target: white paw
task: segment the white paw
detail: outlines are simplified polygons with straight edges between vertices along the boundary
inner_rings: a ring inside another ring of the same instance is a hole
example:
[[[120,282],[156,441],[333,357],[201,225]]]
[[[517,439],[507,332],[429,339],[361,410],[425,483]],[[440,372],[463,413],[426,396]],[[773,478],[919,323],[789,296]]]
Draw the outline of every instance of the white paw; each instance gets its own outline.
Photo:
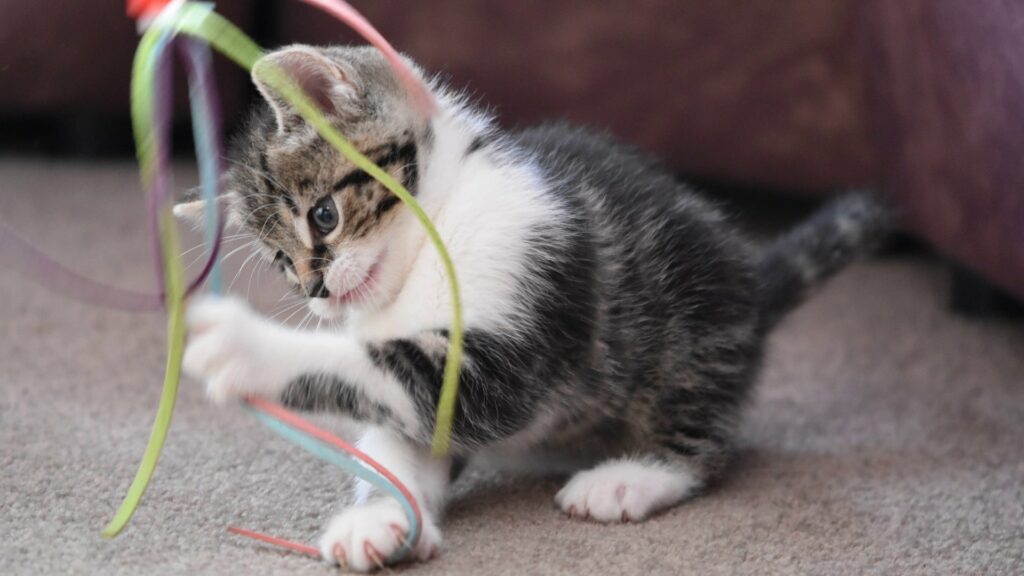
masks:
[[[320,541],[320,549],[324,559],[347,569],[359,572],[365,572],[380,568],[394,560],[394,554],[402,545],[410,523],[400,504],[392,498],[383,498],[349,508],[332,519]],[[424,513],[420,536],[416,545],[405,559],[426,561],[438,553],[441,543],[441,533],[428,516]]]
[[[577,473],[570,480],[555,496],[555,503],[570,516],[607,523],[641,521],[656,512],[674,505],[687,496],[699,485],[698,479],[686,469],[626,460],[618,460],[603,464],[593,469]]]
[[[188,338],[183,360],[183,369],[185,373],[205,383],[208,397],[218,405],[250,394],[271,395],[288,383],[281,373],[284,363],[279,360],[281,346],[278,341],[279,329],[258,316],[237,298],[205,297],[194,298],[189,304],[186,314]]]

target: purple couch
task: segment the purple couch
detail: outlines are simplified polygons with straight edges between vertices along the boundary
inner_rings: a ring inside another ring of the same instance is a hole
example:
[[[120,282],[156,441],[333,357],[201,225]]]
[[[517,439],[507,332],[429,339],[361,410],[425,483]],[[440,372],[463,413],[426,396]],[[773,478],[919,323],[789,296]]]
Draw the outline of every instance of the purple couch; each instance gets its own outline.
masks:
[[[808,193],[848,186],[878,186],[904,207],[908,226],[943,252],[1024,298],[1024,2],[1005,0],[716,0],[569,2],[497,2],[376,0],[356,3],[399,48],[496,107],[507,125],[560,116],[607,129],[655,153],[681,172]],[[127,78],[135,36],[119,2],[59,2],[45,4],[0,0],[0,86],[0,114],[127,112]],[[347,42],[355,40],[330,18],[290,0],[254,1],[219,2],[220,9],[266,44]],[[244,76],[223,65],[225,101],[236,114],[248,91]]]

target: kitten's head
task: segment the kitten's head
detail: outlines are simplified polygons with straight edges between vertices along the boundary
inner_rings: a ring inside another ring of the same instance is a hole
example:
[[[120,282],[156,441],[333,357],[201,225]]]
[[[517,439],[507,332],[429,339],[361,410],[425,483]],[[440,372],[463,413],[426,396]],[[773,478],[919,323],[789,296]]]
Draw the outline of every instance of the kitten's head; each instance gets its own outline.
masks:
[[[308,299],[311,310],[324,317],[338,316],[348,307],[376,307],[391,301],[400,288],[404,274],[398,255],[389,254],[389,242],[398,236],[396,220],[405,207],[391,192],[350,162],[315,132],[288,103],[254,75],[254,81],[264,99],[235,143],[222,197],[230,223],[255,235],[260,249],[285,275],[291,284]],[[361,151],[415,195],[417,191],[420,154],[429,134],[426,121],[416,110],[379,51],[369,48],[291,46],[268,54],[253,69],[272,62],[291,77],[319,107],[333,126]],[[179,204],[176,214],[195,217],[203,212],[202,200]]]

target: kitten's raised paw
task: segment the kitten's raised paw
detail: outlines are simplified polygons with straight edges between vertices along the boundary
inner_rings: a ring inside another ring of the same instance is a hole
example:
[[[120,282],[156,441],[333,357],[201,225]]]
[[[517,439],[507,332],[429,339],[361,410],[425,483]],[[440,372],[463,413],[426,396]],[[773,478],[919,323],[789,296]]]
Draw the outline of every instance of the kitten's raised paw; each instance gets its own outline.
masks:
[[[555,497],[556,504],[571,517],[610,523],[642,521],[652,514],[675,504],[690,494],[700,484],[693,474],[685,468],[659,464],[652,464],[628,460],[618,460],[603,464],[593,469],[576,473]]]
[[[283,364],[274,361],[281,347],[275,343],[276,333],[275,328],[251,311],[243,302],[234,298],[200,297],[190,302],[186,315],[188,341],[182,364],[185,373],[204,382],[209,399],[219,404],[250,394],[272,394],[284,377],[277,374]]]
[[[400,504],[393,499],[385,498],[349,508],[332,519],[320,542],[321,553],[327,561],[338,564],[344,569],[360,572],[366,572],[383,567],[391,562],[395,553],[403,545],[409,522]],[[438,553],[441,543],[441,533],[428,516],[424,514],[420,538],[406,560],[426,561]]]

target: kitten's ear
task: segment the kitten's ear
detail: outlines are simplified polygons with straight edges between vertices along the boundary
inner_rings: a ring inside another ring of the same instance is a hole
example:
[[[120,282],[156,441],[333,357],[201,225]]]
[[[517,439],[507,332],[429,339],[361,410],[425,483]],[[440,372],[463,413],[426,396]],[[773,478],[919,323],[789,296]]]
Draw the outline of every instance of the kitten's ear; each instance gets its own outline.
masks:
[[[299,118],[298,114],[292,106],[281,97],[279,93],[266,83],[262,77],[268,65],[273,65],[286,74],[328,116],[340,116],[350,109],[357,95],[354,87],[346,74],[341,67],[315,48],[297,45],[270,53],[258,60],[252,70],[252,78],[260,92],[276,113],[279,130],[283,131]]]
[[[201,188],[194,188],[185,193],[181,201],[174,206],[173,211],[175,216],[197,227],[205,226],[206,222],[205,218],[207,201],[203,198]],[[228,191],[218,196],[216,201],[220,209],[226,218],[225,228],[239,228],[240,224],[234,205],[238,195],[232,191]]]

